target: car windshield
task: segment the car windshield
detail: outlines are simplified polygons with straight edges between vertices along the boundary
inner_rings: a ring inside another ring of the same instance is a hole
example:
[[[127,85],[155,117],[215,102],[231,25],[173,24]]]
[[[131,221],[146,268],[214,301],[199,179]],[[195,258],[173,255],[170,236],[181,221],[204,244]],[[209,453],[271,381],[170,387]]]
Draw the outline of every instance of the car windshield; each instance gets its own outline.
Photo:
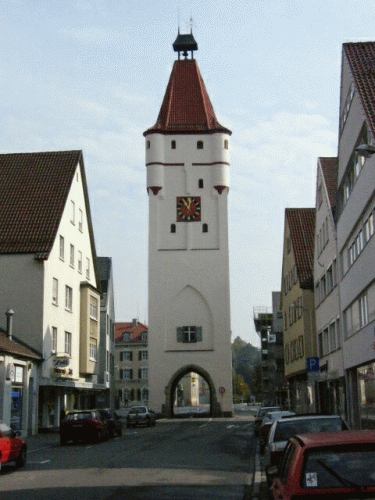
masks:
[[[322,449],[312,450],[307,453],[302,478],[302,484],[303,488],[335,488],[352,487],[356,489],[367,486],[375,487],[375,445],[357,445],[353,446],[342,446],[330,447],[330,450]]]
[[[72,413],[68,414],[65,418],[65,420],[69,421],[85,419],[91,419],[92,417],[92,416],[91,412],[81,412],[79,413]]]
[[[320,418],[318,419],[306,419],[300,420],[296,419],[292,421],[279,421],[275,430],[274,441],[288,441],[294,434],[301,434],[323,432],[334,432],[344,430],[343,421],[339,418]]]

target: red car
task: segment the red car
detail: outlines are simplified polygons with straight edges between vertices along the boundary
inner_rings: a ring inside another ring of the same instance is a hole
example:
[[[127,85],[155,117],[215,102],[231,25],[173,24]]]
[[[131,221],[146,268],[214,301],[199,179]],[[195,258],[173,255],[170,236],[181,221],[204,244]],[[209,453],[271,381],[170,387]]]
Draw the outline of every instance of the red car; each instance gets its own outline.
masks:
[[[10,462],[15,462],[17,467],[24,466],[26,462],[27,452],[27,447],[26,443],[20,436],[19,431],[14,431],[4,422],[0,420],[0,468],[1,470],[1,465]]]
[[[271,489],[272,498],[279,500],[290,500],[304,497],[342,499],[375,498],[375,431],[352,431],[298,435],[290,439],[278,469],[274,465],[268,468],[267,473],[273,476],[273,481]]]

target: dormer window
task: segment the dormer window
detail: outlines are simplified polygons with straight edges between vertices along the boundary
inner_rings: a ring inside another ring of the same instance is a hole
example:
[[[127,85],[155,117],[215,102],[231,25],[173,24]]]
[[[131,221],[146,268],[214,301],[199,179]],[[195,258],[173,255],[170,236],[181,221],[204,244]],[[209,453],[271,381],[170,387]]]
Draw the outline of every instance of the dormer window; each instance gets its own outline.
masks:
[[[124,333],[123,336],[123,341],[128,342],[130,341],[130,333],[126,332],[128,333]]]
[[[173,140],[171,142],[171,149],[176,149],[176,142],[177,141]]]
[[[197,141],[197,149],[204,149],[204,145],[203,141]]]

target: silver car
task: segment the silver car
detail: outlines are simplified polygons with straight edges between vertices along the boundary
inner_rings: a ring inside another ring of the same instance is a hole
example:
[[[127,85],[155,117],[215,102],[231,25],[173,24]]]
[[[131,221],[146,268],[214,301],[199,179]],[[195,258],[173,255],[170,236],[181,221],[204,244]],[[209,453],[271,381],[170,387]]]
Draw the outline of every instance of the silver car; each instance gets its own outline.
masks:
[[[139,425],[145,425],[150,427],[155,425],[156,418],[154,413],[151,409],[146,406],[138,406],[130,408],[127,417],[127,428],[136,427]]]

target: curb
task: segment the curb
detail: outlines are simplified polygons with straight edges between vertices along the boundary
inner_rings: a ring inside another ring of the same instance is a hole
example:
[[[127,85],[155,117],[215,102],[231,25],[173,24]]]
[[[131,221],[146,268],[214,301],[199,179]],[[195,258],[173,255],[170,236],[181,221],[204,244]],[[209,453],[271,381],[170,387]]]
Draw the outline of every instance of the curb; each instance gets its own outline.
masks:
[[[255,464],[253,478],[253,485],[251,499],[255,500],[259,499],[259,495],[261,494],[261,486],[266,480],[266,475],[261,462],[259,450],[259,443],[257,443],[255,458]]]

